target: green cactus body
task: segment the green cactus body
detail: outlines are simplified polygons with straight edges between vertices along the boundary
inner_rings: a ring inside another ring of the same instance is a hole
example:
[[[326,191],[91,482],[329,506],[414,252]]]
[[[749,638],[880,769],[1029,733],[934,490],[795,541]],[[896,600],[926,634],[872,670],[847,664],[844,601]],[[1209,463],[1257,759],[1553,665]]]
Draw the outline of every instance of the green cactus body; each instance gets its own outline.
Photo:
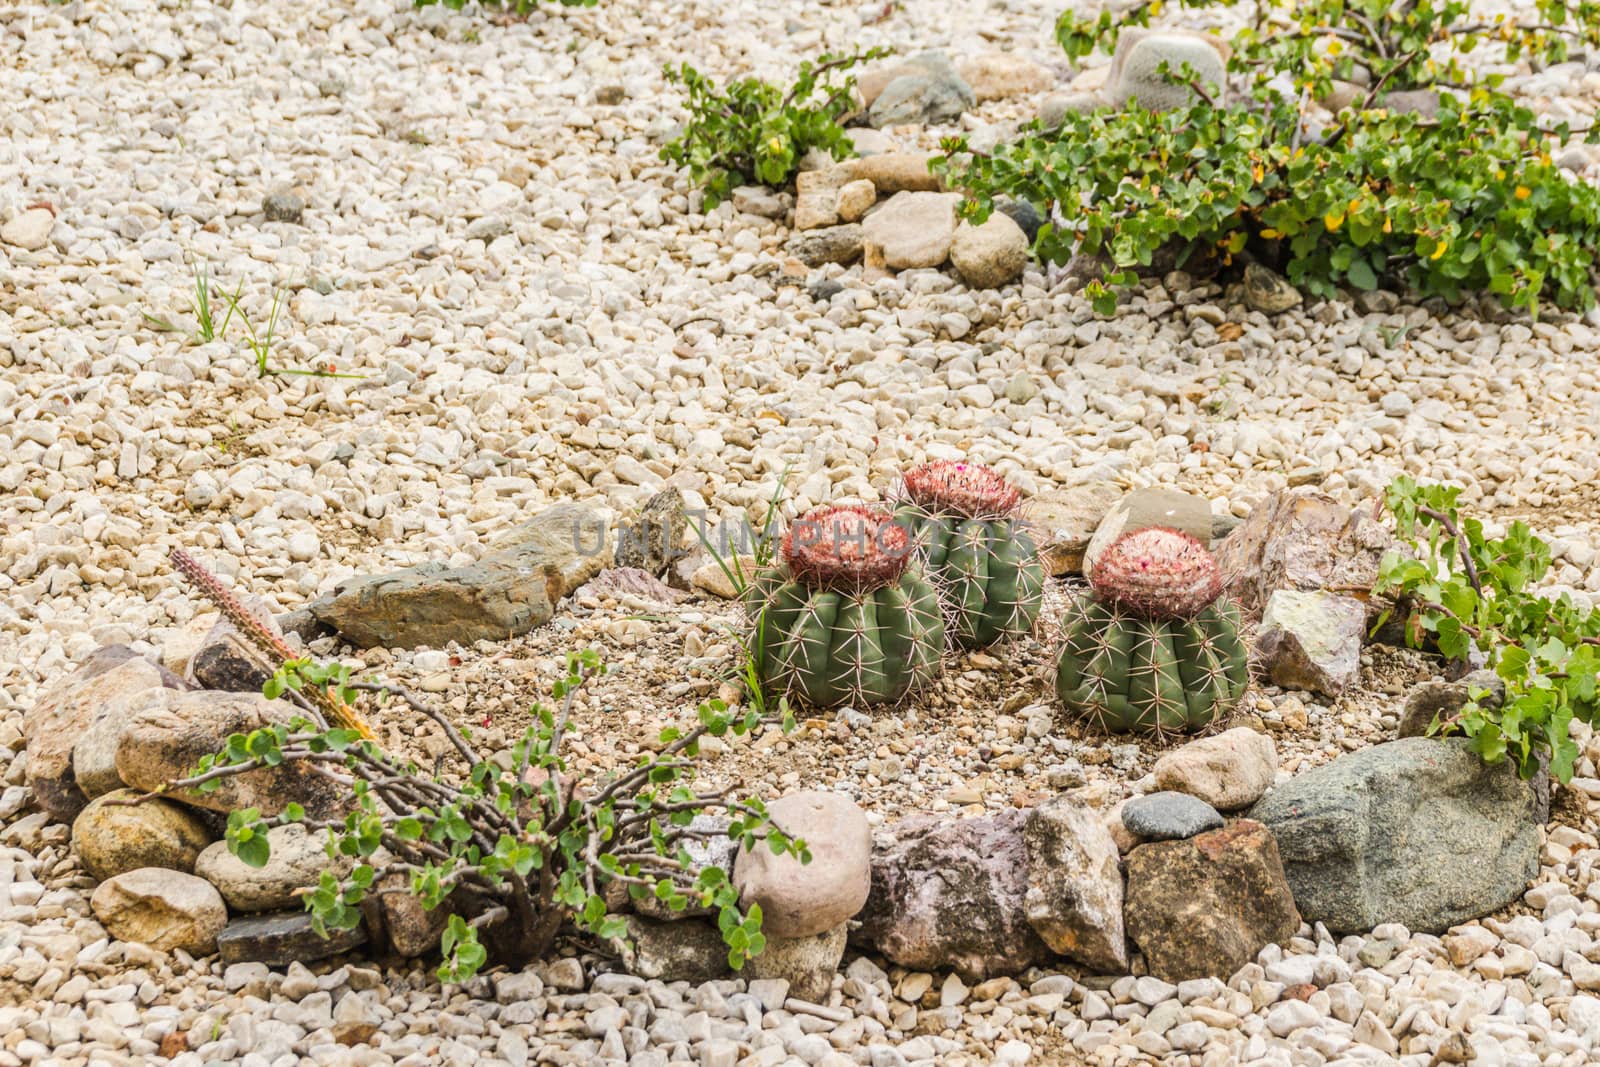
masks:
[[[1183,732],[1203,728],[1232,709],[1248,688],[1248,657],[1237,606],[1221,597],[1215,561],[1195,539],[1174,530],[1153,530],[1133,532],[1112,545],[1091,577],[1093,595],[1077,603],[1066,621],[1055,683],[1063,706],[1113,732]]]
[[[931,512],[918,504],[906,503],[897,508],[896,519],[911,530],[929,577],[941,593],[947,616],[947,631],[951,641],[964,648],[985,648],[1007,638],[1030,633],[1041,609],[1045,572],[1035,543],[1013,518],[973,519]]]
[[[1111,732],[1184,732],[1203,728],[1232,708],[1247,689],[1248,671],[1244,644],[1239,634],[1239,615],[1234,605],[1213,604],[1192,619],[1146,620],[1107,602],[1088,600],[1079,604],[1068,621],[1056,678],[1057,694],[1068,710],[1095,721]]]
[[[916,549],[944,604],[947,634],[957,646],[982,649],[1004,639],[1031,632],[1041,609],[1045,573],[1036,544],[1015,518],[1021,495],[999,473],[981,464],[946,460],[929,463],[905,473],[895,520],[911,531]]]
[[[885,513],[862,507],[847,506],[817,509],[798,521],[785,537],[781,564],[758,573],[748,589],[746,607],[752,618],[752,649],[763,684],[822,708],[856,702],[865,705],[893,703],[938,673],[946,635],[936,591],[913,561],[909,535]]]
[[[797,694],[810,704],[827,707],[851,703],[867,705],[893,703],[937,674],[944,642],[944,625],[934,587],[912,568],[890,584],[864,591],[814,589],[788,579],[782,568],[772,568],[757,579],[752,600],[759,667],[764,683],[779,691]]]

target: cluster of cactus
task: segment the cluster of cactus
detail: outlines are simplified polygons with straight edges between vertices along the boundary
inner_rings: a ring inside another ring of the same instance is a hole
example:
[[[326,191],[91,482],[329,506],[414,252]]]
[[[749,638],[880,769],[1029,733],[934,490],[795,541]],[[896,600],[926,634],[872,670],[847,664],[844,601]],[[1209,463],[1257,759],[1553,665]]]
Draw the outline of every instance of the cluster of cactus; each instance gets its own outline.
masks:
[[[1031,632],[1041,607],[1045,575],[1037,545],[1022,526],[1017,514],[1021,494],[998,473],[982,464],[938,460],[905,473],[894,517],[911,532],[918,557],[941,595],[949,639],[963,648],[983,648],[1005,639]]]
[[[1202,728],[1233,708],[1248,685],[1247,653],[1237,606],[1223,598],[1219,567],[1210,552],[1194,537],[1175,530],[1154,528],[1125,533],[1102,554],[1089,577],[1092,595],[1076,604],[1067,622],[1056,677],[1057,694],[1068,709],[1094,721],[1108,731],[1180,732]]]
[[[937,595],[913,556],[909,534],[886,511],[849,505],[817,508],[792,524],[783,539],[778,565],[758,573],[746,593],[754,620],[753,649],[763,684],[819,706],[891,704],[938,673],[946,634]]]

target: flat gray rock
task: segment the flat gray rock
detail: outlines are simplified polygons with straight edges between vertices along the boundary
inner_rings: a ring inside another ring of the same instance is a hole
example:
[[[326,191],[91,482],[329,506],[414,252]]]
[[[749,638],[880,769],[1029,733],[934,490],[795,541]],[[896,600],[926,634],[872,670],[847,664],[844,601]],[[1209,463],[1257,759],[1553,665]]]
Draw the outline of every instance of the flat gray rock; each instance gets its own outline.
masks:
[[[1130,799],[1122,807],[1123,826],[1131,833],[1150,841],[1185,839],[1223,826],[1224,820],[1214,807],[1196,797],[1168,790]]]

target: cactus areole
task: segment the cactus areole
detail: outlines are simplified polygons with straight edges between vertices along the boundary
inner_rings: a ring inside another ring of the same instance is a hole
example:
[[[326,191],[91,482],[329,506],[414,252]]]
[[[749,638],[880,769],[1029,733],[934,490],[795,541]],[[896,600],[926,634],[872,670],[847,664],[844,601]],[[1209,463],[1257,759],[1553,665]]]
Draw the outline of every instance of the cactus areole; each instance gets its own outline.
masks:
[[[914,534],[917,553],[941,596],[949,638],[964,648],[980,648],[1030,632],[1040,611],[1045,574],[1036,543],[1016,517],[1021,493],[994,470],[981,464],[953,461],[936,461],[906,472],[895,518]]]
[[[1248,686],[1247,654],[1237,606],[1220,598],[1221,584],[1216,561],[1195,538],[1175,530],[1147,529],[1130,532],[1113,543],[1101,557],[1091,578],[1092,597],[1076,605],[1065,623],[1065,637],[1057,666],[1056,689],[1064,707],[1111,731],[1184,731],[1202,728],[1233,708]]]
[[[937,674],[945,641],[937,595],[913,557],[909,533],[883,511],[859,506],[821,507],[798,519],[784,535],[780,565],[758,573],[747,594],[752,620],[751,644],[764,685],[820,707],[892,703]]]

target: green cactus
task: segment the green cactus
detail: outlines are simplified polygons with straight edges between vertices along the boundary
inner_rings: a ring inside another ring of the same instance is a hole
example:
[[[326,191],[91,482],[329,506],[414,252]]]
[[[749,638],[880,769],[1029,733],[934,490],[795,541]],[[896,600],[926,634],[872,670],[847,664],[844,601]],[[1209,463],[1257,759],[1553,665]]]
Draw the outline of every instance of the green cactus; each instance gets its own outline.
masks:
[[[753,617],[753,647],[763,684],[818,706],[891,704],[938,673],[944,641],[944,626],[935,590],[913,563],[908,533],[885,514],[861,506],[818,508],[794,524],[784,537],[781,565],[760,572],[750,586],[747,603]]]
[[[1045,574],[1036,543],[1015,517],[1021,495],[996,472],[979,464],[939,460],[907,472],[895,518],[912,532],[927,574],[941,593],[949,639],[964,648],[984,648],[1004,639],[1031,632],[1041,608]]]
[[[1057,694],[1067,709],[1094,721],[1108,731],[1182,732],[1203,728],[1232,709],[1248,687],[1248,659],[1238,609],[1231,601],[1220,599],[1221,584],[1214,558],[1192,536],[1171,530],[1141,530],[1124,536],[1109,548],[1091,575],[1092,596],[1077,603],[1068,619],[1056,676]]]

